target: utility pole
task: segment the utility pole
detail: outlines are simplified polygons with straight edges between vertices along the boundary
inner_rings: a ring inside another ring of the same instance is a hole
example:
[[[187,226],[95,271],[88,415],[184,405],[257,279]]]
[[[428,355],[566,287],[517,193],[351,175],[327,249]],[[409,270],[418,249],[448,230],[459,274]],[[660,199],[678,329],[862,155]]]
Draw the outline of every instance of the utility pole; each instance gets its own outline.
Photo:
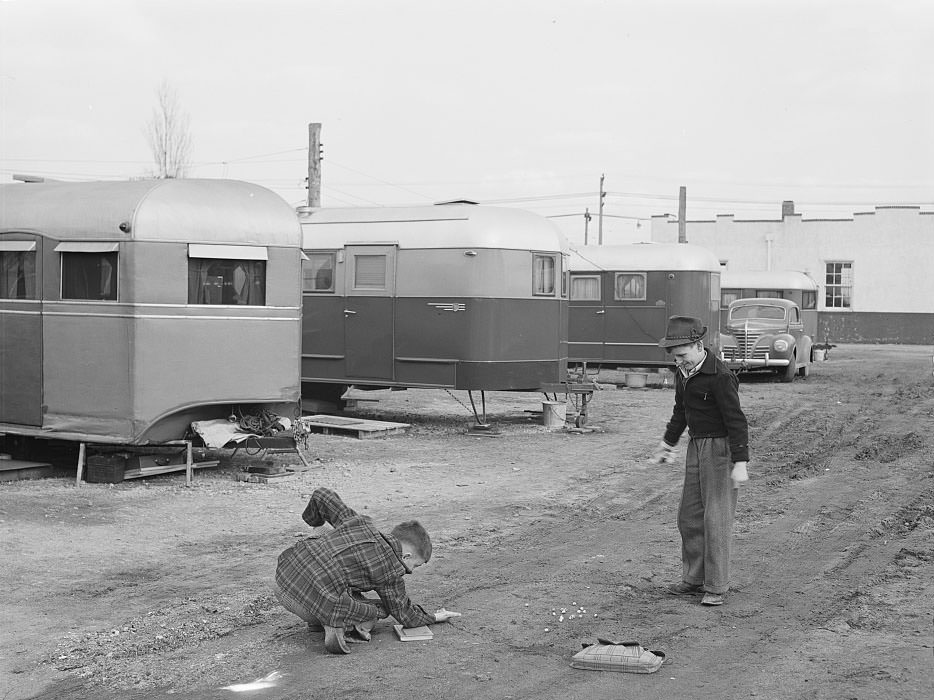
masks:
[[[591,219],[592,218],[589,212],[589,207],[585,209],[584,220],[585,224],[584,231],[584,245],[586,246],[588,243],[588,226]]]
[[[321,128],[321,123],[309,123],[308,171],[307,184],[308,190],[307,203],[309,207],[321,207],[321,162],[323,158],[323,145],[320,140]]]
[[[604,182],[605,174],[601,174],[600,181],[599,204],[598,227],[598,245],[603,245],[603,216],[604,202],[606,194],[604,190]]]
[[[678,243],[687,243],[686,232],[686,187],[681,185],[679,192],[679,207],[678,230]]]

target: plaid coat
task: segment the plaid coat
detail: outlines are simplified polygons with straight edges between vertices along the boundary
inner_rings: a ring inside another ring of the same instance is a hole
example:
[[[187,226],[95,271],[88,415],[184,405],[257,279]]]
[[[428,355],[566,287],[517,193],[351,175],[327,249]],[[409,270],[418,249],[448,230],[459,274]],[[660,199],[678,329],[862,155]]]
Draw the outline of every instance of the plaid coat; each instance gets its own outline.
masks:
[[[328,523],[334,528],[321,537],[304,539],[280,554],[275,577],[276,583],[285,598],[300,606],[303,619],[314,620],[329,626],[342,627],[377,619],[389,614],[406,628],[435,623],[435,616],[409,600],[402,577],[412,570],[403,562],[401,545],[395,537],[379,532],[369,517],[360,515],[344,504],[338,494],[326,488],[317,488],[312,495],[302,517],[309,526],[316,527]],[[380,610],[379,601],[369,602],[358,593],[375,590],[384,609]]]

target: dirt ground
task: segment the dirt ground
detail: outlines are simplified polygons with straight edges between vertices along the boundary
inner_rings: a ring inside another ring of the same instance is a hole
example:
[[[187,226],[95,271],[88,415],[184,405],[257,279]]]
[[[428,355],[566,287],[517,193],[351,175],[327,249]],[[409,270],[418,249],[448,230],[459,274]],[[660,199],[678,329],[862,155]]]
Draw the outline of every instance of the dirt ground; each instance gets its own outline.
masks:
[[[751,426],[750,482],[740,495],[735,534],[734,582],[724,607],[710,608],[665,593],[666,584],[680,579],[680,541],[675,525],[682,466],[647,463],[671,410],[674,392],[653,374],[646,389],[618,387],[623,374],[603,371],[590,410],[589,433],[543,427],[540,394],[488,394],[488,418],[500,435],[475,437],[465,432],[472,423],[464,394],[427,390],[384,393],[353,415],[412,424],[403,434],[365,440],[339,435],[310,435],[306,469],[293,453],[273,457],[296,469],[294,476],[274,484],[240,483],[235,475],[262,457],[223,452],[220,467],[200,470],[188,487],[183,473],[75,487],[73,466],[56,478],[0,484],[0,626],[0,698],[354,698],[537,699],[684,698],[931,698],[934,687],[934,389],[930,347],[845,345],[792,384],[744,377],[740,392]],[[312,532],[299,516],[316,486],[329,486],[385,528],[417,516],[433,535],[435,556],[407,579],[409,594],[430,610],[443,606],[464,616],[436,627],[432,641],[400,643],[386,621],[347,657],[326,654],[321,637],[276,604],[268,589],[279,551]],[[577,670],[568,666],[572,654],[598,637],[639,641],[667,654],[667,664],[651,676]],[[268,687],[240,692],[225,687],[265,678]]]

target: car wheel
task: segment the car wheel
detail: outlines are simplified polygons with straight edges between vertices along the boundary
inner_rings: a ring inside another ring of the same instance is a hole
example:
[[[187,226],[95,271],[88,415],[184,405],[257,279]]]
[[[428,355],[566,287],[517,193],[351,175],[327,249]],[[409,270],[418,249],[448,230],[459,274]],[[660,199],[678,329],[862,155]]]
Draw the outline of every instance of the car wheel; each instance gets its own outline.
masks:
[[[781,381],[787,383],[793,382],[797,371],[796,364],[796,360],[794,355],[792,355],[787,366],[781,376]]]
[[[798,371],[798,376],[806,379],[809,376],[810,364],[804,364]]]

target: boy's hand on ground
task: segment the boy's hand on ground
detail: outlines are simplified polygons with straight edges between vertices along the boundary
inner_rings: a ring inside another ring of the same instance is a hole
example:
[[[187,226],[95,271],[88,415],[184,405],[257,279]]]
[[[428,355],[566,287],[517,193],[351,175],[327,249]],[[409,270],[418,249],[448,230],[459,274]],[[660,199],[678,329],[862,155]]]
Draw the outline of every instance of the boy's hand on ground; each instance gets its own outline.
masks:
[[[354,624],[351,629],[355,633],[346,636],[346,640],[352,643],[362,641],[369,642],[371,639],[371,632],[377,621],[375,620],[366,622]]]
[[[461,613],[450,611],[442,608],[435,612],[435,618],[436,622],[444,622],[449,620],[452,618],[461,616]]]

